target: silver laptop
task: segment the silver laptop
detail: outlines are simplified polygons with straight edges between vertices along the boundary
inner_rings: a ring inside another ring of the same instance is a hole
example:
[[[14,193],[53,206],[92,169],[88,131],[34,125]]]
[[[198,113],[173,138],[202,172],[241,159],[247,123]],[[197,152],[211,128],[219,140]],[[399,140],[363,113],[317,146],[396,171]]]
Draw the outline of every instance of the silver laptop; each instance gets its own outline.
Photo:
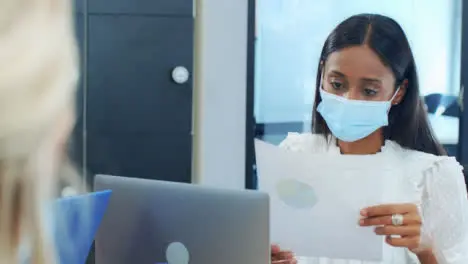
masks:
[[[96,175],[94,187],[96,191],[110,189],[113,193],[96,237],[95,255],[97,264],[154,264],[158,263],[179,264],[260,264],[269,263],[269,200],[268,195],[255,191],[214,189],[191,184],[177,183],[114,176]]]

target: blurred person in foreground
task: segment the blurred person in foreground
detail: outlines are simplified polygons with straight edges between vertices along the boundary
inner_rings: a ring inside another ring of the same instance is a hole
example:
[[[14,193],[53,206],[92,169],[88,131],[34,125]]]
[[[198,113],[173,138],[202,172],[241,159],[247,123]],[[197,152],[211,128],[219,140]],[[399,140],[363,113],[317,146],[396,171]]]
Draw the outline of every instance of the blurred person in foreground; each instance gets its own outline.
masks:
[[[0,5],[0,263],[24,263],[26,259],[31,264],[50,264],[57,263],[53,241],[53,234],[49,216],[51,203],[55,196],[59,180],[58,171],[65,159],[65,147],[74,119],[74,95],[78,76],[77,55],[73,29],[71,1],[67,0],[1,0]]]

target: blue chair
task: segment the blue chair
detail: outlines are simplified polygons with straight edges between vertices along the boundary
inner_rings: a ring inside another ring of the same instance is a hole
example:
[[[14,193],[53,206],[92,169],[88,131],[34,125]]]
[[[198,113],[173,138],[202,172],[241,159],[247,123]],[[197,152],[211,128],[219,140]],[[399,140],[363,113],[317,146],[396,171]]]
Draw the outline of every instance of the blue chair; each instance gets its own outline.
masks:
[[[458,103],[457,96],[434,93],[435,94],[430,94],[424,97],[424,101],[427,107],[428,113],[433,114],[438,113],[439,109],[444,110],[439,114],[447,116],[460,117],[460,109]]]

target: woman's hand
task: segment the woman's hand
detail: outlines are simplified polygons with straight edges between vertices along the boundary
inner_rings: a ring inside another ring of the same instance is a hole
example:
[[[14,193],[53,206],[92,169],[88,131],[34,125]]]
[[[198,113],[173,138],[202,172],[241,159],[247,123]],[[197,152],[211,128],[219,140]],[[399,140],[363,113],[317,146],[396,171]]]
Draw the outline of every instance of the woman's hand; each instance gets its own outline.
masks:
[[[297,264],[297,261],[291,251],[282,251],[278,245],[272,245],[271,248],[271,263],[274,264]]]
[[[386,243],[395,247],[404,247],[416,253],[419,249],[420,245],[421,225],[422,221],[417,206],[413,204],[385,204],[366,208],[360,211],[362,218],[359,224],[362,226],[376,226],[375,233],[379,235],[386,236]]]

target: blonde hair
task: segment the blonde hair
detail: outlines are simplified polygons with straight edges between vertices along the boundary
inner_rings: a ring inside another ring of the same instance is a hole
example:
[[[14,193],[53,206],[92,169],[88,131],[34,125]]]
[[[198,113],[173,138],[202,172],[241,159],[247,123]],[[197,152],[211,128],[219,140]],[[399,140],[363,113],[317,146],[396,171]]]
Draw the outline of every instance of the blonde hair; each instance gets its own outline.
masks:
[[[19,247],[27,242],[29,250],[29,262],[35,264],[51,264],[56,263],[52,234],[45,217],[47,208],[52,200],[59,180],[56,171],[60,161],[60,141],[65,140],[72,125],[74,104],[74,94],[78,76],[77,55],[73,29],[72,4],[70,0],[0,0],[0,263],[19,263]]]

